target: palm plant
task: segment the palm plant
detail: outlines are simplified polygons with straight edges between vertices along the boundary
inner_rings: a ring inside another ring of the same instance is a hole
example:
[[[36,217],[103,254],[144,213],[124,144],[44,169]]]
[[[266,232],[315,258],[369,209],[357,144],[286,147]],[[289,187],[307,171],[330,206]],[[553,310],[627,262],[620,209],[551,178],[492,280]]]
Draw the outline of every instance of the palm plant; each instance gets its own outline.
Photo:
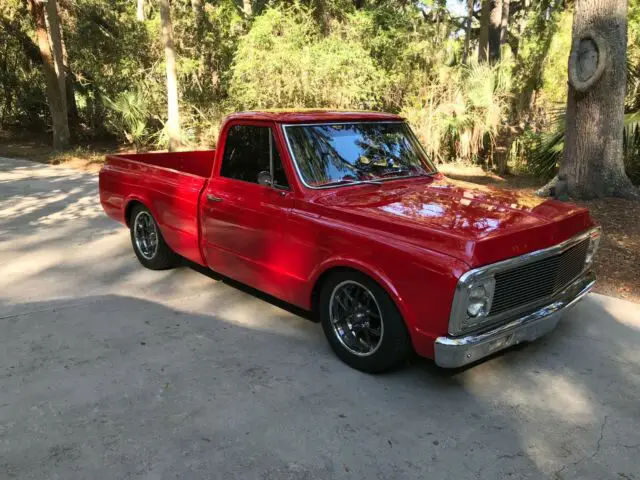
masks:
[[[151,138],[148,128],[150,117],[145,96],[141,91],[135,90],[120,92],[114,100],[104,96],[104,103],[115,115],[111,116],[109,122],[114,130],[124,137],[128,142],[138,147],[150,142]]]
[[[510,88],[506,65],[502,64],[493,65],[473,63],[467,66],[459,65],[451,67],[443,67],[437,74],[429,86],[423,88],[420,96],[413,105],[403,112],[412,124],[428,150],[435,160],[442,162],[457,159],[465,161],[473,161],[489,148],[493,147],[496,136],[506,114]]]

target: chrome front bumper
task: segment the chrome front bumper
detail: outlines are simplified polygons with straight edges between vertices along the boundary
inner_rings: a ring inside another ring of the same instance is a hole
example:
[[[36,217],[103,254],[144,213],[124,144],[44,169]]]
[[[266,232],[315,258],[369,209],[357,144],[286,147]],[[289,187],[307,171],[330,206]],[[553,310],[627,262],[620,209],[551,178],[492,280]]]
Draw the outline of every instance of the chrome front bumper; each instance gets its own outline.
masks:
[[[435,342],[435,361],[438,366],[446,368],[457,368],[477,361],[496,352],[520,343],[532,341],[544,335],[554,329],[563,315],[567,311],[593,288],[595,281],[595,276],[591,271],[583,275],[558,295],[553,302],[533,312],[492,329],[486,332],[457,337],[438,337]]]

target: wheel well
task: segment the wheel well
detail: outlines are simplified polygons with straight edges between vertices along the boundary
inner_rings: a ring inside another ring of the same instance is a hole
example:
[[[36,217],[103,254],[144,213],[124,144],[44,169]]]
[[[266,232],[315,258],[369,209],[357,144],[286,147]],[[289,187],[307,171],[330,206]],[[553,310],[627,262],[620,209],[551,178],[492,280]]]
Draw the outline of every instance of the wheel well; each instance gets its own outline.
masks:
[[[343,272],[355,272],[360,274],[365,275],[375,282],[379,284],[379,282],[366,273],[358,269],[349,267],[333,267],[328,269],[321,274],[316,281],[312,290],[311,297],[311,308],[315,317],[318,312],[318,303],[321,291],[324,284],[330,276],[336,273]]]
[[[136,200],[132,200],[126,205],[124,215],[125,221],[127,226],[129,227],[130,225],[130,218],[133,210],[136,205],[145,205],[141,202]]]
[[[352,268],[344,267],[334,267],[328,269],[321,274],[316,281],[312,290],[311,297],[311,309],[315,316],[318,312],[318,303],[321,291],[324,284],[329,277],[335,273],[340,272],[349,271],[353,271],[355,272],[358,271]]]

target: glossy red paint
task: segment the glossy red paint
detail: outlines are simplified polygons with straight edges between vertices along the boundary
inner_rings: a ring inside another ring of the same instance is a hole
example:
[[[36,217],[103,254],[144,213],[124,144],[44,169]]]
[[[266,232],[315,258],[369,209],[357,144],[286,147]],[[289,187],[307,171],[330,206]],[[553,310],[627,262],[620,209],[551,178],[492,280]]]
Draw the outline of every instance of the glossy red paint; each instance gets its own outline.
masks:
[[[227,116],[224,122],[233,122],[260,121],[277,123],[281,124],[296,123],[344,122],[357,121],[403,121],[403,117],[394,114],[379,112],[349,111],[333,111],[318,109],[296,110],[277,109],[273,110],[257,111],[235,113]]]
[[[126,213],[133,202],[141,202],[152,211],[169,246],[184,257],[303,308],[312,309],[315,290],[325,273],[336,268],[355,268],[377,281],[390,294],[405,319],[417,354],[433,358],[433,340],[446,333],[454,291],[459,277],[469,269],[554,245],[594,225],[586,210],[573,205],[447,179],[443,175],[391,181],[378,185],[365,184],[324,189],[306,188],[296,173],[285,142],[282,124],[299,123],[365,121],[402,121],[396,114],[313,111],[246,112],[230,115],[223,124],[217,151],[109,156],[100,174],[100,197],[107,215],[126,224]],[[228,129],[236,124],[272,127],[290,187],[287,191],[218,176]],[[215,203],[206,199],[208,195],[222,200]]]
[[[209,178],[213,164],[215,151],[131,154],[107,157],[105,166],[101,170],[99,178],[101,203],[106,213],[111,217],[122,223],[128,223],[126,216],[133,203],[140,202],[149,208],[160,226],[163,235],[168,245],[177,253],[201,265],[205,265],[199,246],[199,232],[198,209],[201,193]]]

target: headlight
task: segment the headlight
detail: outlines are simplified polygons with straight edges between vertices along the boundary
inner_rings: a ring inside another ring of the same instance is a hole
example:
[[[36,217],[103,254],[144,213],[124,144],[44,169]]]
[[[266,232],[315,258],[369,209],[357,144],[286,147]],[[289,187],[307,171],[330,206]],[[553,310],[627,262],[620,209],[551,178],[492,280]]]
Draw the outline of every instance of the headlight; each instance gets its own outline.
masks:
[[[469,317],[474,318],[481,314],[486,310],[487,302],[488,300],[487,295],[487,291],[483,285],[479,285],[472,288],[469,294],[469,301],[467,309],[467,313]]]
[[[490,310],[495,288],[495,280],[492,276],[488,278],[480,279],[475,281],[467,287],[468,292],[466,306],[466,314],[462,324],[463,330],[471,329],[481,323],[488,315]]]
[[[585,260],[585,264],[588,265],[592,263],[600,242],[601,232],[600,228],[592,231],[588,248]]]
[[[459,286],[456,294],[454,308],[452,315],[453,322],[450,325],[450,333],[454,335],[459,334],[465,331],[472,330],[482,324],[487,318],[491,308],[495,286],[495,280],[493,276],[486,276],[484,277],[471,279],[468,283],[463,281]]]

